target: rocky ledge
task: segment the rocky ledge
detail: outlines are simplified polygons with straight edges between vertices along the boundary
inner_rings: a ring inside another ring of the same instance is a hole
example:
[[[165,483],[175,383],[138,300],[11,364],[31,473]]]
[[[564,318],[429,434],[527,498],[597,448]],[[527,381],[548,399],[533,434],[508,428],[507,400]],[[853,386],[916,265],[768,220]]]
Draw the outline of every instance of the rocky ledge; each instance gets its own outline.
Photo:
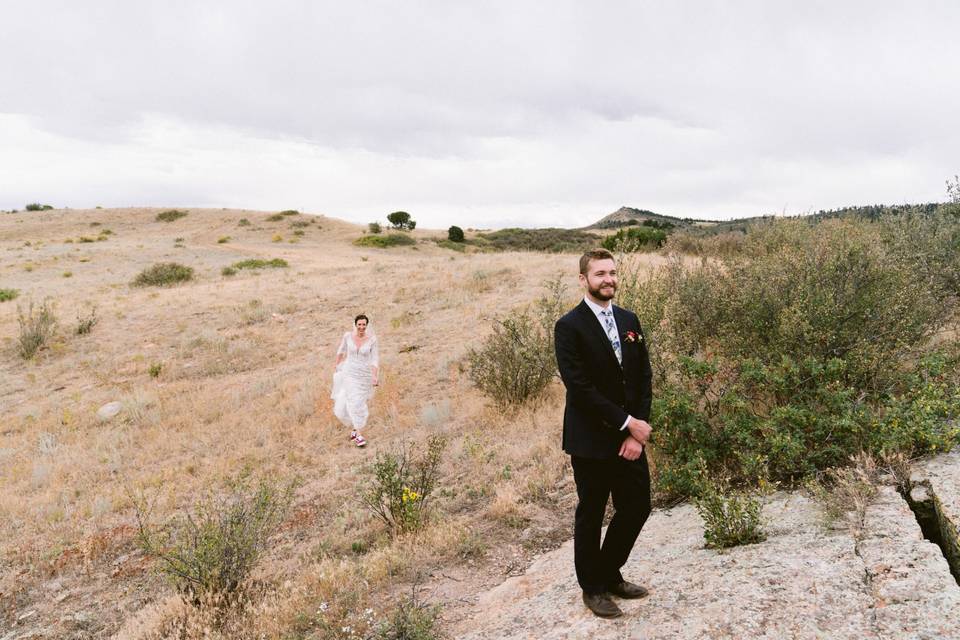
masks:
[[[675,639],[763,638],[900,639],[960,639],[960,589],[942,549],[957,544],[957,525],[960,521],[960,453],[931,459],[915,468],[911,495],[902,495],[892,486],[882,486],[865,511],[862,526],[825,528],[819,506],[802,492],[774,494],[765,502],[767,541],[720,552],[704,548],[702,522],[691,505],[653,512],[624,571],[626,577],[649,586],[650,596],[638,601],[620,601],[626,615],[614,620],[598,620],[583,607],[573,571],[572,541],[536,560],[524,575],[515,577],[478,597],[474,613],[452,635],[465,640],[489,640],[509,638]],[[914,511],[918,502],[910,496],[932,502],[941,535],[940,546],[926,539]]]

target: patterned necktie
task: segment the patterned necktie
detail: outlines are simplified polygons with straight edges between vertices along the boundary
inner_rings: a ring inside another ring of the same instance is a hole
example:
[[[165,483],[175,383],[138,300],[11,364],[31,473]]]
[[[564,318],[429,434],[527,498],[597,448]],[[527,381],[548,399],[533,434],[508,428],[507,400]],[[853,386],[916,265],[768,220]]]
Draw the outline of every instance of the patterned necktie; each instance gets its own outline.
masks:
[[[618,361],[622,366],[622,356],[620,340],[617,334],[616,327],[611,309],[605,309],[601,311],[607,336],[610,341]]]

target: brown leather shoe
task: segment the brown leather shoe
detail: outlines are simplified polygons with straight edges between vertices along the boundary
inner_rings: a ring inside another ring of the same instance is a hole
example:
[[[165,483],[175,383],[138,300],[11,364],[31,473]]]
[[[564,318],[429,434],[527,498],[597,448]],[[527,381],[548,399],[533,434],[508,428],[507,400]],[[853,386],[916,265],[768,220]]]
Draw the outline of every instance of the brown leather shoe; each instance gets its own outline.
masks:
[[[614,618],[622,615],[622,611],[611,599],[608,593],[590,594],[583,592],[583,600],[586,606],[596,615],[603,618]]]
[[[647,596],[649,592],[645,587],[627,581],[623,581],[618,584],[613,586],[608,589],[609,593],[615,596],[626,599],[635,599]]]

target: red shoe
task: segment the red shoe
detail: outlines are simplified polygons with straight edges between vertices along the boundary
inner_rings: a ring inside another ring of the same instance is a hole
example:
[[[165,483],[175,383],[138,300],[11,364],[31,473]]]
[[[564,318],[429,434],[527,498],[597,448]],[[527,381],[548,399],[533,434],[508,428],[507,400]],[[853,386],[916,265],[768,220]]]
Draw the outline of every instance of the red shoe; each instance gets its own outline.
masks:
[[[358,433],[354,441],[357,447],[364,447],[367,443],[365,439],[359,434]]]

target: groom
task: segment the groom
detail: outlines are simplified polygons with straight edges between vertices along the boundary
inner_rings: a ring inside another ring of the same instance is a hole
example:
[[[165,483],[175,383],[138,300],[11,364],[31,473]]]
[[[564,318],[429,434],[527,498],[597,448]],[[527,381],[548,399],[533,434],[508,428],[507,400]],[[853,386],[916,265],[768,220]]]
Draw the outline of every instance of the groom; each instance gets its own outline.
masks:
[[[647,347],[636,314],[611,304],[617,288],[616,264],[611,252],[597,248],[581,256],[579,280],[586,293],[583,301],[555,324],[555,350],[560,373],[567,391],[563,428],[563,449],[570,455],[579,500],[575,515],[574,547],[576,576],[583,591],[584,604],[599,617],[616,617],[623,613],[611,597],[639,598],[648,594],[644,587],[625,581],[620,572],[651,509],[649,472],[644,447],[650,435],[651,371]],[[601,546],[601,528],[607,501],[611,493],[615,512]]]

